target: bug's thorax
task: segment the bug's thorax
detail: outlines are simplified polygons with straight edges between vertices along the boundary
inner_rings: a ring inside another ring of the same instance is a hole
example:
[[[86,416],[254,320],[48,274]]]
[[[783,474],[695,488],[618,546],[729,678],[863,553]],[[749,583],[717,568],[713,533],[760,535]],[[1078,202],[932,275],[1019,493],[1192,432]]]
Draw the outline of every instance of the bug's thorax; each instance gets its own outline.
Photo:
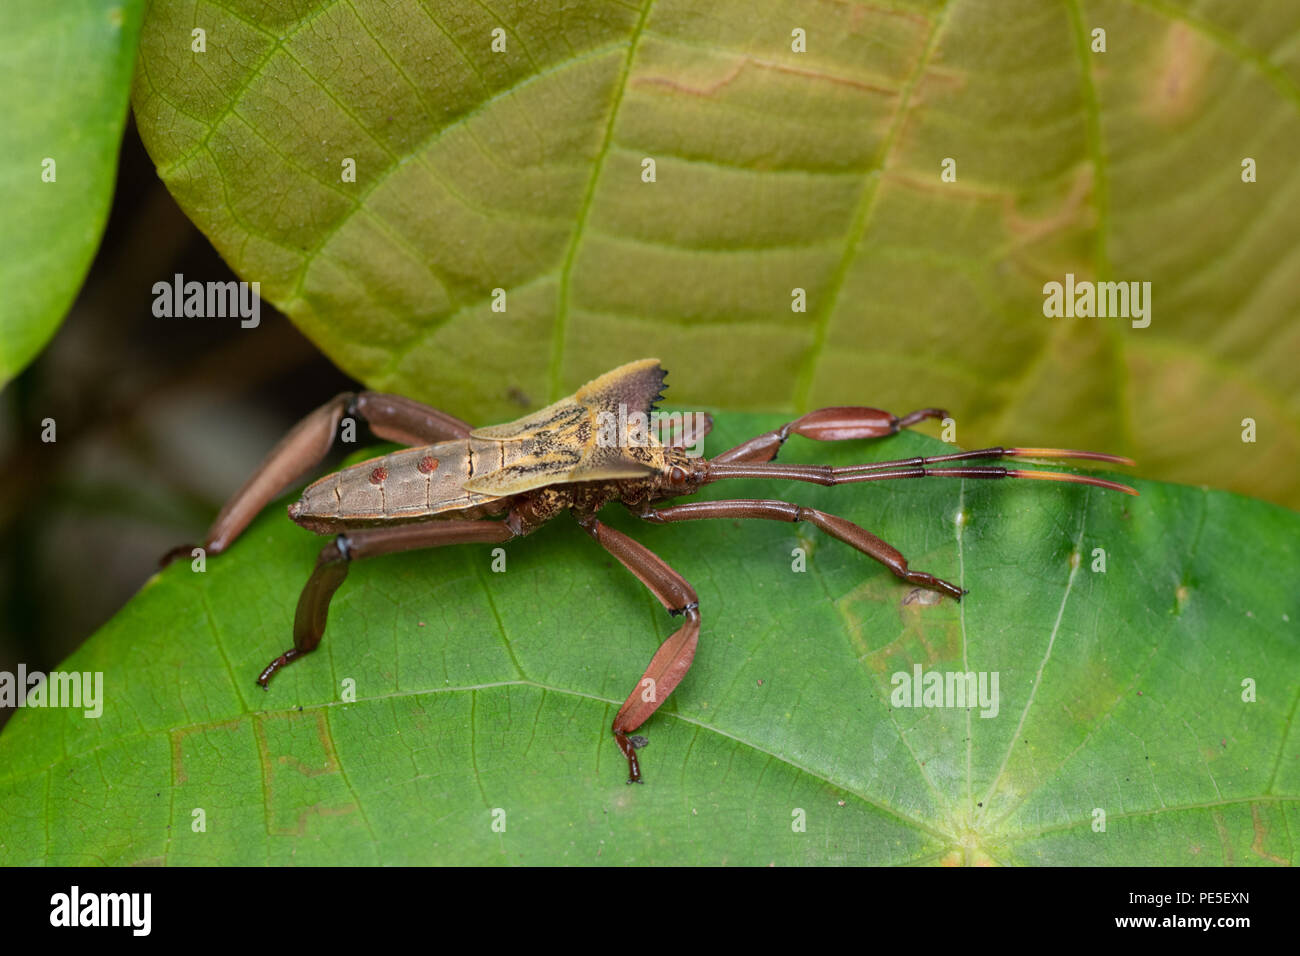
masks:
[[[617,500],[635,512],[640,512],[653,503],[692,494],[706,481],[707,460],[690,456],[682,447],[652,445],[643,449],[629,450],[654,471],[643,478],[624,479],[610,482],[611,490],[608,501]]]
[[[608,505],[619,502],[638,514],[655,502],[693,493],[703,481],[706,465],[702,459],[688,457],[682,449],[651,446],[644,449],[631,452],[633,456],[656,469],[654,473],[641,477],[562,483],[528,491],[513,498],[512,513],[517,514],[521,528],[531,530],[566,511],[571,511],[580,518],[595,515]]]

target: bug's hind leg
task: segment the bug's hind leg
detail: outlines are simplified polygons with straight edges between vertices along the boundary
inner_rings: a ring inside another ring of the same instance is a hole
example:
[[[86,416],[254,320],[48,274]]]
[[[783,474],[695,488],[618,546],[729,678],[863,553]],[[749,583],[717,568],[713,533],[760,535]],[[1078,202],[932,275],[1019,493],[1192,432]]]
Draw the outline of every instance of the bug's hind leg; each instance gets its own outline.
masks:
[[[691,503],[663,508],[652,508],[638,514],[644,519],[656,523],[665,523],[716,518],[762,519],[792,522],[806,521],[828,534],[846,543],[882,564],[902,580],[959,599],[967,592],[959,587],[929,573],[912,570],[900,551],[858,525],[843,518],[813,509],[778,500],[734,499]]]
[[[300,595],[294,621],[294,646],[273,660],[258,676],[257,682],[264,688],[279,669],[316,649],[322,638],[332,597],[346,578],[351,561],[395,552],[472,542],[501,543],[526,532],[516,520],[440,520],[394,527],[364,530],[340,534],[320,552],[316,566]]]
[[[620,749],[627,760],[629,772],[628,783],[642,782],[636,750],[645,744],[645,739],[630,734],[654,713],[689,671],[697,648],[700,625],[697,594],[689,583],[649,549],[591,516],[578,519],[587,532],[646,586],[673,616],[683,615],[685,619],[681,627],[660,645],[637,685],[617,712],[611,728]]]
[[[410,445],[426,444],[468,436],[471,426],[457,418],[404,397],[375,392],[341,393],[305,417],[270,451],[247,481],[223,506],[205,538],[204,550],[211,555],[223,552],[266,505],[317,467],[333,446],[340,421],[345,417],[360,416],[380,438]],[[173,549],[160,560],[161,565],[190,552],[194,545],[184,545]]]
[[[928,418],[941,419],[948,417],[944,410],[936,408],[921,409],[900,417],[883,410],[866,407],[839,406],[820,409],[808,413],[796,420],[747,441],[717,456],[713,461],[719,463],[751,463],[772,461],[790,435],[794,434],[820,441],[834,441],[885,437]]]

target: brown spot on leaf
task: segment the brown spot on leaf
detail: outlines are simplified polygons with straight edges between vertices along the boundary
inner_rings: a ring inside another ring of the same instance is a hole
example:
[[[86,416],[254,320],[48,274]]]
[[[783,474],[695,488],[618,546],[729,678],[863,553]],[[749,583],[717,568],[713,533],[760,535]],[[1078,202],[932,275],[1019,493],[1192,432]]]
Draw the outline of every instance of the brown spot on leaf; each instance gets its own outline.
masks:
[[[959,615],[955,602],[939,601],[931,605],[929,598],[918,595],[910,602],[899,594],[899,582],[891,575],[875,574],[835,603],[860,661],[873,672],[882,675],[901,670],[909,671],[915,662],[930,668],[940,661],[960,659],[961,641]],[[885,623],[890,618],[874,616],[873,609],[883,606],[896,608],[896,622]]]
[[[1211,42],[1186,23],[1175,22],[1170,25],[1154,55],[1152,72],[1140,75],[1145,88],[1142,100],[1143,111],[1154,120],[1168,124],[1176,123],[1201,113],[1207,90],[1206,81],[1213,50]]]
[[[938,604],[942,599],[942,594],[929,589],[917,587],[912,589],[906,593],[901,602],[904,607],[911,605],[930,606]]]
[[[1266,852],[1264,843],[1269,831],[1261,819],[1258,804],[1251,803],[1251,810],[1254,839],[1251,848],[1253,852],[1262,858],[1281,865],[1290,865],[1290,861],[1283,857]]]
[[[651,76],[636,77],[632,82],[633,86],[654,86],[663,87],[678,93],[704,98],[711,98],[738,79],[747,68],[759,71],[768,71],[851,88],[892,97],[898,94],[898,89],[866,82],[855,78],[816,69],[802,68],[787,64],[746,55],[737,60],[723,73],[710,78],[684,82],[679,77]]]
[[[1089,161],[1078,166],[1070,180],[1065,194],[1054,208],[1040,216],[1034,216],[1018,209],[1012,196],[1004,199],[1004,220],[1008,234],[1022,244],[1028,244],[1057,233],[1065,232],[1072,228],[1092,226],[1095,216],[1095,207],[1091,204],[1096,171]]]

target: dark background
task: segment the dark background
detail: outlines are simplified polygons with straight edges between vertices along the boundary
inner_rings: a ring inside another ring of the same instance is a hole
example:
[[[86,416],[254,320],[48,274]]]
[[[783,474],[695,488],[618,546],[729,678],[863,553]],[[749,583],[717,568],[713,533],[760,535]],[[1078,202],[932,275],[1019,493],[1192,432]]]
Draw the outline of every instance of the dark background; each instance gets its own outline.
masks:
[[[0,670],[14,671],[20,661],[30,670],[52,670],[132,597],[156,569],[158,557],[174,545],[200,540],[217,511],[281,435],[303,414],[354,384],[265,301],[257,329],[241,329],[239,318],[155,318],[152,286],[177,274],[202,282],[237,278],[163,187],[135,129],[128,122],[111,212],[103,240],[75,303],[57,335],[30,367],[0,392]],[[41,421],[49,417],[56,421],[56,442],[43,443]],[[0,726],[14,713],[2,708]]]

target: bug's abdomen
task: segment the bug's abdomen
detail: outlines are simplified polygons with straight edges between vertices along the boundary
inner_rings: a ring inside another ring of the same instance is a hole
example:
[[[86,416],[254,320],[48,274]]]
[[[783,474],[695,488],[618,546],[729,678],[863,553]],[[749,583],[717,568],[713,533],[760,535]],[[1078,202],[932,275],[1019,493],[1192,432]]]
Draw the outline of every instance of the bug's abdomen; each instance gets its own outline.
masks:
[[[496,500],[493,496],[466,491],[462,485],[468,476],[470,455],[469,442],[458,440],[402,450],[363,462],[327,476],[307,487],[299,500],[289,508],[290,517],[302,526],[318,531],[327,532],[351,526],[407,521],[449,512],[479,508]]]

